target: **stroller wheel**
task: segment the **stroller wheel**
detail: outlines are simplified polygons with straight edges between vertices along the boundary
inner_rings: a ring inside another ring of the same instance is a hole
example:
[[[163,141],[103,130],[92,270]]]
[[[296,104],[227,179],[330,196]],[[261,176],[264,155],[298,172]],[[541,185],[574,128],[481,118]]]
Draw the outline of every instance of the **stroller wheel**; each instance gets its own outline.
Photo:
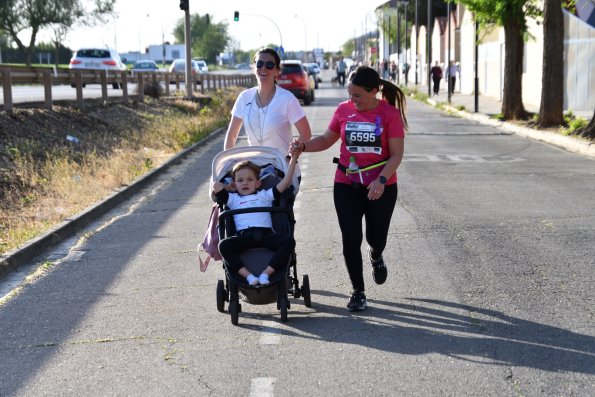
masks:
[[[303,275],[303,278],[301,290],[304,298],[304,305],[307,307],[311,307],[311,299],[310,286],[309,279],[308,275]]]
[[[231,321],[233,325],[238,325],[239,306],[239,302],[235,300],[230,302],[229,307],[229,312],[231,317]]]
[[[295,299],[299,299],[301,296],[302,295],[301,290],[299,286],[299,282],[297,278],[297,276],[293,277],[290,277],[290,284],[292,285],[292,289],[289,291],[293,296]]]
[[[288,318],[288,311],[289,303],[288,299],[284,295],[279,301],[280,308],[281,314],[281,321],[283,322],[287,322]]]
[[[216,294],[217,310],[220,312],[224,312],[224,307],[226,299],[226,293],[223,280],[218,280],[217,285]]]

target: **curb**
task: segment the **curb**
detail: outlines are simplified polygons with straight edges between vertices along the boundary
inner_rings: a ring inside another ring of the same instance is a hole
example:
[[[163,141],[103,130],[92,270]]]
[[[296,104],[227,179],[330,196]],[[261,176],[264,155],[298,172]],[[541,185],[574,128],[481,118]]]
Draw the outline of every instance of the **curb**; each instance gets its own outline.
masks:
[[[567,150],[571,152],[592,157],[595,157],[595,144],[587,140],[563,135],[549,131],[533,129],[517,125],[513,123],[500,121],[481,113],[471,113],[459,110],[450,105],[444,105],[444,109],[461,117],[475,121],[485,125],[492,126],[520,136],[544,142]],[[435,107],[439,103],[432,99],[428,99],[427,102]]]
[[[66,239],[71,237],[97,219],[148,185],[172,166],[178,164],[200,146],[214,139],[224,132],[226,128],[219,128],[191,146],[181,151],[157,168],[142,176],[131,184],[117,190],[104,199],[81,212],[63,221],[58,225],[43,234],[28,241],[22,246],[14,249],[0,256],[0,280],[23,265]]]

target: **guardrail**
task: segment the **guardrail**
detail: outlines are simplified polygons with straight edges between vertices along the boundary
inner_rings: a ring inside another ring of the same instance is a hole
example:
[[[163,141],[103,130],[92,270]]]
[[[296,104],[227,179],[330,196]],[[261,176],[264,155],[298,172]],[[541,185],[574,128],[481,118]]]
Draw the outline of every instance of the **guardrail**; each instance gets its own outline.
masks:
[[[170,96],[170,83],[175,82],[176,86],[176,91],[180,90],[180,83],[185,81],[185,75],[180,73],[145,71],[141,72],[125,71],[113,71],[102,69],[63,69],[48,67],[0,66],[0,82],[3,88],[4,110],[12,114],[13,109],[13,102],[12,89],[14,84],[23,84],[44,85],[44,107],[51,110],[53,106],[52,87],[59,84],[65,84],[70,85],[76,89],[76,101],[79,108],[84,109],[83,87],[87,84],[101,84],[102,100],[106,103],[109,99],[107,89],[108,85],[122,89],[122,101],[126,103],[129,101],[129,83],[137,84],[137,96],[140,101],[144,101],[144,86],[148,83],[164,83],[165,95]],[[206,73],[197,75],[196,85],[200,85],[201,94],[211,90],[227,88],[229,86],[251,86],[256,84],[253,74],[218,74]]]

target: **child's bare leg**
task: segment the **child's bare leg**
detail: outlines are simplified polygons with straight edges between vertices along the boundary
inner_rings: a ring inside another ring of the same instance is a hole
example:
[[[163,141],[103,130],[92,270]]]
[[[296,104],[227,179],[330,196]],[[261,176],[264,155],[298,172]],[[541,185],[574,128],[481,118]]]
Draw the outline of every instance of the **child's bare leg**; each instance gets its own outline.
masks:
[[[265,274],[269,275],[269,276],[273,274],[275,271],[275,269],[270,266],[267,266],[263,272]]]

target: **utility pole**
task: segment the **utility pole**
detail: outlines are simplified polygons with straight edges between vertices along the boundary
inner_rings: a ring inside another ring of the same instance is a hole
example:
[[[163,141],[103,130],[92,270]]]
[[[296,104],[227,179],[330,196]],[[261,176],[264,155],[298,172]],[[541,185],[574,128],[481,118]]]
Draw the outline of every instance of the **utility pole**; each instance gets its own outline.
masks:
[[[427,39],[427,75],[428,97],[432,96],[431,95],[431,71],[430,73],[431,67],[431,26],[430,28],[431,20],[431,0],[427,0],[427,35],[426,33]]]
[[[180,8],[184,11],[185,15],[184,23],[185,35],[185,50],[186,54],[185,59],[185,64],[186,68],[185,73],[185,81],[187,96],[189,98],[191,98],[193,94],[193,90],[194,80],[192,74],[191,40],[190,30],[191,28],[190,21],[189,4],[189,0],[180,0]]]
[[[418,10],[418,0],[415,0],[415,27],[416,37],[415,44],[416,42],[415,55],[415,85],[417,86],[419,82],[418,81],[418,50],[419,46],[418,42],[419,34]]]
[[[479,22],[476,15],[475,18],[475,63],[474,67],[475,71],[474,86],[474,112],[476,113],[478,112],[479,102],[478,97],[479,99],[479,86],[478,63],[478,53],[479,31]]]
[[[400,2],[397,2],[397,85],[400,85],[401,63],[401,40],[400,31],[401,27],[400,6]]]
[[[451,81],[452,81],[450,73],[451,73],[450,63],[451,53],[451,24],[450,5],[450,1],[447,4],[447,14],[448,22],[447,20],[448,34],[448,50],[447,61],[448,79],[447,83],[448,93],[448,103],[451,103],[452,92],[454,91],[454,84],[451,88]]]

